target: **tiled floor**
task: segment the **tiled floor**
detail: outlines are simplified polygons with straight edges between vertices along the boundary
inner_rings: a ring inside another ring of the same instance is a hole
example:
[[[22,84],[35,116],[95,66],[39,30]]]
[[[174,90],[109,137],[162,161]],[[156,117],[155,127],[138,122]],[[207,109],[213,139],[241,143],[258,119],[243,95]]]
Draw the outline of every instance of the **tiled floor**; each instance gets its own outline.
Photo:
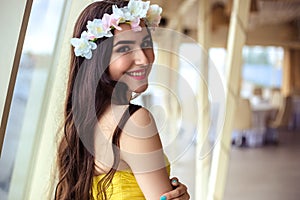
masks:
[[[280,133],[279,145],[275,146],[266,146],[258,148],[232,148],[227,182],[225,192],[225,196],[224,200],[300,200],[300,131],[284,131]]]
[[[279,144],[253,148],[244,148],[232,147],[228,176],[223,200],[300,200],[300,131],[284,131],[280,133]],[[195,149],[193,144],[183,155],[180,159],[175,161],[172,165],[173,169],[173,175],[177,176],[180,180],[188,186],[191,199],[194,200],[194,193],[196,189],[194,184],[195,178]],[[178,141],[182,142],[184,137]]]

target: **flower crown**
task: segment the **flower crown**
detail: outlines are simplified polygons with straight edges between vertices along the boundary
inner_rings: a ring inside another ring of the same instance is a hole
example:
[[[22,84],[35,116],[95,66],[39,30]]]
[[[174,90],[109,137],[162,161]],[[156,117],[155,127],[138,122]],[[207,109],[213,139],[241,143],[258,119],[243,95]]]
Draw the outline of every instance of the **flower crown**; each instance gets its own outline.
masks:
[[[87,27],[87,31],[83,31],[80,38],[72,38],[71,43],[74,48],[75,55],[78,56],[84,57],[89,60],[92,56],[92,50],[95,50],[97,47],[95,41],[100,38],[107,37],[112,37],[113,35],[111,31],[112,29],[123,30],[118,24],[125,23],[130,24],[133,31],[141,31],[142,29],[139,24],[141,19],[145,20],[146,25],[149,27],[157,27],[160,21],[161,17],[162,8],[155,4],[150,5],[150,1],[144,2],[141,0],[130,0],[127,7],[118,8],[117,5],[113,5],[112,8],[113,13],[109,15],[110,14],[105,13],[101,19],[95,19],[92,21],[88,21]]]

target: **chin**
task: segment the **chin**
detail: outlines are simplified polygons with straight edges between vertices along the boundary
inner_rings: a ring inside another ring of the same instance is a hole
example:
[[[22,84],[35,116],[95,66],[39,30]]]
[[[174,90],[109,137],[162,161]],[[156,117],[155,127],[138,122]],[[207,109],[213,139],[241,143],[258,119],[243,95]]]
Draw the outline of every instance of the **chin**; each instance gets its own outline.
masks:
[[[132,90],[136,93],[141,93],[145,91],[148,87],[148,84],[144,84],[146,85],[143,85],[139,87],[134,90]]]

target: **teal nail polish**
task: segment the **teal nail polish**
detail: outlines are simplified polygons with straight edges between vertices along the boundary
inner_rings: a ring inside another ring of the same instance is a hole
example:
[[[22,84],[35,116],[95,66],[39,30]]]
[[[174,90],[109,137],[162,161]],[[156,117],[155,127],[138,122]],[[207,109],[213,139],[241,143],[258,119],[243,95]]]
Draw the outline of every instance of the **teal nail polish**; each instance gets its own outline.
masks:
[[[173,183],[177,183],[177,180],[175,179],[172,180]]]
[[[167,197],[166,196],[162,196],[161,195],[160,200],[167,200]]]

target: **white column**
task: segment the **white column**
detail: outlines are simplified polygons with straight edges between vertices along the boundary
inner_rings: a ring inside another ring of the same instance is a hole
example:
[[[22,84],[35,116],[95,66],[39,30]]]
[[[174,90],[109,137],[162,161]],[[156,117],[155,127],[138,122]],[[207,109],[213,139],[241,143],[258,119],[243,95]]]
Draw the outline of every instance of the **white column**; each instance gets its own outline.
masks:
[[[199,127],[197,135],[196,152],[196,156],[195,160],[196,165],[195,184],[195,199],[205,200],[207,196],[209,175],[211,159],[211,154],[209,154],[204,158],[200,158],[201,152],[206,142],[208,142],[207,137],[208,130],[209,124],[209,112],[208,105],[209,107],[208,96],[208,90],[207,86],[208,76],[208,57],[210,38],[210,2],[205,0],[199,0],[198,3],[198,21],[199,19],[197,30],[198,28],[198,41],[202,48],[201,55],[199,55],[201,58],[200,67],[201,65],[201,72],[204,80],[200,80],[199,94],[198,98],[200,107],[199,120]]]
[[[229,161],[229,156],[231,145],[231,136],[232,128],[233,116],[236,106],[235,102],[239,96],[239,87],[241,75],[242,63],[242,50],[245,43],[246,38],[246,34],[245,30],[248,22],[248,18],[250,5],[250,0],[234,0],[233,7],[231,15],[228,39],[227,50],[226,75],[227,85],[226,108],[226,113],[224,125],[221,135],[220,140],[215,146],[210,177],[209,186],[208,200],[219,200],[223,199],[224,192],[225,188]]]

